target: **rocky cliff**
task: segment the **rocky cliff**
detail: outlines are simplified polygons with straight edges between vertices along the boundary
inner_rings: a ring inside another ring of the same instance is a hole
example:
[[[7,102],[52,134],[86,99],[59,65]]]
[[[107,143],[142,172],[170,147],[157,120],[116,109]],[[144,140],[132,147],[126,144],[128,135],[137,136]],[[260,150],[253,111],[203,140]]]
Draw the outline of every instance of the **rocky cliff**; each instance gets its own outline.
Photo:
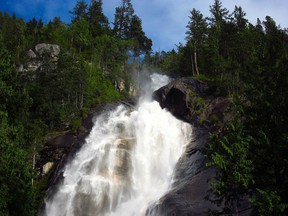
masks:
[[[159,89],[153,93],[153,98],[158,101],[161,107],[167,109],[176,117],[193,125],[193,139],[190,144],[186,147],[186,152],[181,157],[177,164],[175,171],[175,179],[171,190],[165,195],[155,204],[151,205],[147,211],[147,215],[175,215],[179,216],[186,215],[207,215],[209,210],[216,210],[220,208],[208,201],[211,196],[208,192],[209,188],[209,181],[215,176],[216,170],[206,167],[206,160],[204,152],[209,142],[209,133],[214,132],[221,133],[224,126],[231,117],[231,103],[229,99],[222,97],[214,97],[206,95],[208,87],[205,83],[199,80],[191,78],[182,78],[174,81]],[[244,211],[241,215],[247,215],[248,213]]]

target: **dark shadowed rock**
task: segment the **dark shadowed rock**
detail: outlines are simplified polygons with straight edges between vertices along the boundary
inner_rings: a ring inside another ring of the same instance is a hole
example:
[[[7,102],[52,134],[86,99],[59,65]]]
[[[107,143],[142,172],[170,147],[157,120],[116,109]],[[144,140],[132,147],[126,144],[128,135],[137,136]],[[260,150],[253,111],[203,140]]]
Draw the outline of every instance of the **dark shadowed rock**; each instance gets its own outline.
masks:
[[[197,79],[193,78],[182,78],[173,81],[167,85],[157,90],[153,94],[153,99],[159,102],[160,106],[170,111],[173,115],[179,119],[189,123],[196,127],[201,126],[208,127],[212,130],[210,127],[213,126],[217,127],[225,124],[229,120],[231,116],[228,111],[231,104],[231,102],[228,98],[222,97],[215,97],[207,96],[206,93],[207,85],[203,82]]]
[[[193,110],[191,110],[192,96],[196,95],[197,96],[204,96],[205,90],[205,84],[199,80],[192,78],[182,78],[173,81],[167,85],[155,91],[152,96],[155,100],[159,102],[159,103],[162,108],[166,108],[175,116],[185,121],[189,122],[194,119]]]
[[[211,203],[207,198],[211,198],[208,192],[209,188],[209,180],[215,176],[216,172],[215,168],[209,168],[205,165],[207,161],[204,154],[205,149],[209,142],[209,133],[215,131],[221,133],[224,126],[231,118],[231,102],[228,98],[222,97],[213,97],[206,95],[207,86],[203,82],[193,78],[182,78],[173,81],[167,85],[157,90],[153,94],[153,98],[158,101],[161,107],[167,109],[177,118],[189,123],[193,126],[193,139],[186,149],[185,154],[182,155],[177,164],[175,170],[175,177],[172,189],[159,200],[148,208],[146,215],[157,215],[166,216],[170,215],[185,216],[194,216],[208,215],[208,210],[219,210],[219,207]],[[248,215],[248,211],[242,211],[240,206],[238,215]],[[248,208],[246,203],[242,208]]]

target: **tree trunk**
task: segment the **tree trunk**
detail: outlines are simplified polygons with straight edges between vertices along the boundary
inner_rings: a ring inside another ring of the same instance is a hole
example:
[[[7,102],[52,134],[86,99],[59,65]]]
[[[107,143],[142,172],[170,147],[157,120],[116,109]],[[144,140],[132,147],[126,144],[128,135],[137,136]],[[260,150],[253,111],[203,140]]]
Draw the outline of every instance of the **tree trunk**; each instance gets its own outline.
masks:
[[[75,95],[75,106],[77,110],[78,107],[78,95],[76,90]]]
[[[192,74],[193,76],[195,74],[194,69],[193,59],[192,52],[190,56],[191,60],[191,64]]]
[[[33,154],[32,169],[34,172],[36,161],[36,150],[35,143],[34,141]],[[34,178],[32,177],[31,182],[33,188],[34,182]]]
[[[80,109],[84,108],[83,107],[84,99],[83,90],[83,86],[84,85],[80,84],[81,93],[80,98]]]
[[[199,75],[199,73],[197,61],[197,53],[196,42],[194,45],[194,54],[195,68],[197,75]]]

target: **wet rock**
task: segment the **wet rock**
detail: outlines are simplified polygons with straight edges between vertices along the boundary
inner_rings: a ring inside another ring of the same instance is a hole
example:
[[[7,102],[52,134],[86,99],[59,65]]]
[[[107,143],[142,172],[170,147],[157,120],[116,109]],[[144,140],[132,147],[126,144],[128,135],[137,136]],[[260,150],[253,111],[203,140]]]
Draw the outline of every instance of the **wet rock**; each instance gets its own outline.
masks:
[[[36,163],[36,168],[42,175],[44,166],[49,163],[53,163],[53,165],[49,171],[50,176],[48,182],[47,189],[50,188],[52,193],[59,180],[61,181],[65,165],[67,161],[69,161],[82,146],[85,142],[86,137],[88,136],[93,126],[95,117],[99,115],[103,112],[115,109],[119,105],[124,103],[121,102],[116,102],[112,103],[102,104],[92,109],[90,114],[84,119],[80,128],[76,134],[68,131],[60,132],[55,136],[48,137],[45,145],[43,149],[40,153],[40,157]],[[124,104],[128,107],[133,106],[134,100],[131,99],[128,104]],[[117,144],[121,146],[118,148],[123,148],[123,141]],[[125,149],[132,148],[127,144],[125,144]]]
[[[130,174],[129,172],[131,169],[131,150],[133,146],[135,143],[135,139],[131,138],[120,138],[115,141],[114,145],[116,148],[116,155],[114,163],[115,163],[114,173],[114,177],[120,181],[128,180],[130,178]]]
[[[195,123],[197,115],[197,111],[202,108],[202,98],[205,92],[205,84],[199,80],[192,78],[182,78],[173,81],[159,89],[154,92],[152,96],[155,100],[159,102],[159,103],[162,108],[166,108],[176,117],[180,119],[189,123]]]
[[[208,209],[215,209],[215,206],[207,200],[205,198],[207,191],[208,186],[207,179],[212,175],[214,171],[206,169],[199,173],[194,175],[194,176],[187,184],[179,185],[175,188],[170,191],[165,195],[156,203],[149,207],[145,215],[150,215],[173,216],[171,215],[180,216],[204,216],[208,215]]]
[[[116,89],[120,92],[126,92],[129,94],[127,95],[134,96],[140,96],[137,94],[139,94],[137,89],[135,85],[131,82],[132,83],[127,83],[127,81],[125,81],[125,80],[121,78],[117,78],[114,82],[114,85]]]
[[[175,215],[179,216],[186,215],[207,215],[209,210],[216,210],[219,208],[206,199],[211,195],[207,192],[210,189],[209,180],[215,176],[216,172],[215,168],[209,168],[205,165],[207,161],[204,154],[205,149],[209,142],[209,133],[215,131],[221,133],[222,129],[232,116],[230,111],[231,103],[229,99],[224,97],[212,97],[206,94],[207,85],[199,80],[192,78],[182,78],[173,81],[167,85],[157,90],[153,94],[153,98],[158,101],[161,107],[167,109],[176,117],[193,125],[193,139],[187,147],[185,152],[181,157],[178,162],[175,169],[175,178],[171,190],[158,201],[147,209],[146,215]],[[243,211],[240,215],[244,215],[248,212]]]
[[[53,162],[47,162],[47,163],[43,165],[42,170],[42,176],[46,175],[52,168],[54,164]]]

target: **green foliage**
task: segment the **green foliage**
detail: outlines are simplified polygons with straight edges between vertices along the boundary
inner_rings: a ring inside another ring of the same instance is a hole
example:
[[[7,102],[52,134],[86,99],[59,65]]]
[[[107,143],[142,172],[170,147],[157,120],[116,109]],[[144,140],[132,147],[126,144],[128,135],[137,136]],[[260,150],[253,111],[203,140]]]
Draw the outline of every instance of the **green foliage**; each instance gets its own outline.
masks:
[[[190,93],[189,91],[188,98],[189,96],[188,102],[188,106],[196,115],[200,115],[202,112],[205,106],[205,100],[197,95],[196,93],[191,91]]]
[[[80,53],[86,49],[89,44],[90,38],[89,24],[87,20],[83,18],[79,20],[77,20],[69,27],[69,31],[71,35],[71,38],[73,42],[73,44],[78,52]]]
[[[133,40],[134,42],[133,49],[132,49],[134,54],[132,55],[135,57],[139,57],[142,52],[146,53],[150,51],[152,46],[152,41],[145,36],[145,34],[142,29],[142,24],[141,20],[137,15],[133,15],[130,26],[129,33],[129,38]]]
[[[160,54],[156,52],[154,58],[149,55],[149,61],[146,60],[148,65],[152,65],[157,68],[157,67],[159,68],[171,77],[175,77],[179,76],[179,63],[180,59],[179,54],[178,55],[174,49],[173,50],[168,52],[163,51],[161,52],[161,56],[160,58]],[[146,59],[148,56],[147,54]]]
[[[230,37],[234,39],[226,48],[223,58],[228,60],[232,67],[226,67],[234,74],[235,78],[228,76],[227,72],[220,74],[220,78],[216,87],[223,86],[231,95],[238,96],[233,99],[239,104],[237,106],[241,111],[242,118],[239,124],[245,133],[241,134],[233,130],[229,129],[230,136],[235,136],[239,134],[241,139],[252,138],[252,142],[246,147],[249,154],[244,154],[247,160],[252,162],[253,166],[253,170],[248,174],[252,176],[253,184],[248,184],[242,191],[237,189],[238,194],[244,196],[249,195],[253,209],[256,215],[283,215],[287,214],[287,188],[288,184],[286,171],[288,167],[286,157],[282,152],[287,152],[287,131],[284,122],[287,122],[287,116],[284,110],[284,106],[287,106],[287,99],[288,91],[287,86],[288,82],[287,77],[287,64],[282,63],[287,60],[287,52],[288,48],[287,37],[284,32],[278,29],[274,21],[268,16],[263,24],[265,28],[265,35],[262,24],[259,20],[256,27],[244,25],[245,21],[244,14],[239,8],[235,8],[235,13],[234,26],[222,25],[226,30],[231,32]],[[233,169],[233,165],[225,162],[234,160],[231,158],[227,158],[231,153],[225,136],[216,138],[223,151],[214,148],[210,149],[215,152],[211,158],[214,162],[214,165],[219,168],[221,174],[217,176],[216,181],[212,187],[216,189],[215,194],[220,194],[224,192],[223,199],[229,199],[227,192],[234,192],[234,186],[229,184],[229,178],[224,177],[225,170]],[[239,173],[245,174],[245,169]],[[226,186],[221,188],[222,184]],[[219,53],[223,52],[219,49]]]
[[[84,103],[88,103],[85,105],[91,105],[115,100],[120,99],[120,94],[115,87],[112,82],[104,77],[101,70],[97,69],[97,67],[88,65],[87,66],[86,64],[85,69],[89,78],[86,86],[85,93],[85,98],[87,98],[86,102]]]
[[[75,21],[87,20],[87,13],[88,7],[87,3],[83,0],[78,0],[76,3],[76,4],[72,11],[69,12],[73,15],[72,23],[77,22]]]
[[[131,0],[122,0],[121,2],[121,6],[117,7],[116,6],[115,12],[114,23],[114,27],[113,31],[115,35],[116,35],[120,38],[124,39],[128,39],[129,38],[129,34],[130,28],[131,23],[134,12],[133,5],[131,4]]]
[[[91,6],[89,7],[88,16],[88,20],[90,28],[90,31],[93,37],[95,37],[109,32],[109,22],[107,17],[103,14],[102,5],[102,0],[92,0],[91,2]]]
[[[23,137],[25,132],[23,126],[19,125],[13,125],[8,122],[6,113],[2,112],[0,114],[0,160],[1,167],[0,165],[0,207],[1,205],[0,211],[1,215],[31,215],[35,214],[33,206],[34,201],[31,195],[33,190],[31,184],[31,179],[33,178],[31,166],[30,161],[26,159],[28,159],[28,151],[23,147],[27,146],[23,143],[26,140]]]
[[[131,0],[122,0],[121,6],[115,8],[114,26],[113,33],[119,38],[127,40],[130,40],[130,47],[127,49],[133,53],[133,58],[138,57],[142,54],[151,51],[152,44],[152,40],[146,37],[146,36],[142,29],[142,22],[140,18],[136,15],[134,13],[133,5],[131,4]]]
[[[201,13],[195,9],[191,10],[191,15],[190,20],[187,26],[188,30],[186,33],[187,35],[187,47],[189,47],[190,48],[191,68],[193,75],[198,74],[199,76],[198,57],[200,52],[200,56],[202,56],[204,42],[207,36],[207,27],[208,25],[206,21]]]
[[[263,22],[258,19],[255,27],[245,19],[246,13],[237,5],[232,13],[222,6],[220,1],[216,0],[210,8],[211,16],[205,19],[199,11],[192,9],[187,28],[187,44],[179,44],[177,52],[158,52],[146,57],[147,61],[171,75],[176,76],[194,76],[203,80],[207,83],[206,96],[229,96],[236,105],[235,110],[239,112],[235,119],[228,125],[223,133],[212,135],[207,157],[210,165],[219,169],[215,180],[211,184],[211,192],[215,198],[211,201],[224,205],[223,211],[218,214],[231,214],[236,213],[238,203],[244,198],[250,197],[254,215],[288,215],[287,205],[288,201],[288,164],[287,157],[288,147],[287,118],[288,78],[287,74],[288,68],[288,42],[287,29],[280,29],[272,18],[267,16]],[[214,121],[219,121],[216,117]]]
[[[32,169],[31,150],[35,144],[33,141],[39,141],[38,135],[39,136],[43,135],[34,122],[30,121],[29,116],[29,108],[31,105],[31,99],[28,95],[26,89],[22,86],[15,70],[12,65],[12,59],[8,51],[3,48],[0,51],[0,83],[1,87],[0,96],[2,102],[0,108],[0,181],[0,215],[35,215],[37,210],[35,205],[35,199],[33,198],[34,188],[32,188],[31,182],[34,174]]]
[[[276,191],[275,191],[256,189],[256,193],[254,197],[250,199],[251,203],[255,207],[254,212],[255,215],[264,216],[274,215],[277,216],[285,215],[285,210],[287,210],[288,206],[288,204],[281,201],[281,198]]]
[[[254,141],[252,137],[246,135],[240,122],[235,120],[229,124],[225,130],[224,134],[219,135],[215,133],[211,134],[211,142],[208,149],[207,154],[211,161],[206,165],[216,167],[218,171],[214,181],[210,182],[211,187],[211,191],[216,197],[210,200],[220,206],[224,204],[225,207],[223,212],[235,212],[237,208],[238,203],[242,200],[244,196],[248,195],[248,190],[254,183],[253,177],[252,173],[254,169],[252,160],[249,157],[249,150]]]
[[[77,134],[77,129],[78,131],[81,126],[81,122],[82,123],[80,119],[76,118],[78,119],[72,119],[71,122],[71,129],[73,133]]]

